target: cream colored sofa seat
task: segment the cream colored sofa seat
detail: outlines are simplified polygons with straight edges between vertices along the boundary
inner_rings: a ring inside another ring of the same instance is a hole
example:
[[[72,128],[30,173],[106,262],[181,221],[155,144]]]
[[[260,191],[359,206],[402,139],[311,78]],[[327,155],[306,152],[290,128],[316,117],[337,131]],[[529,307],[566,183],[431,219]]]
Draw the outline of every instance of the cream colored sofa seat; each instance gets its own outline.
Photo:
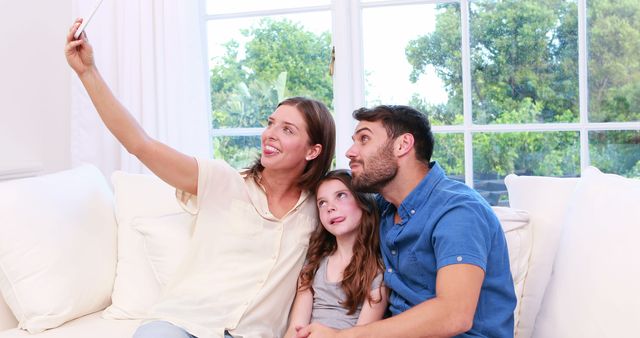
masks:
[[[92,314],[86,315],[68,322],[61,326],[54,329],[47,330],[38,334],[31,334],[24,330],[16,328],[0,331],[0,338],[28,337],[47,338],[106,338],[131,337],[139,324],[140,320],[113,320],[103,319],[100,311]]]

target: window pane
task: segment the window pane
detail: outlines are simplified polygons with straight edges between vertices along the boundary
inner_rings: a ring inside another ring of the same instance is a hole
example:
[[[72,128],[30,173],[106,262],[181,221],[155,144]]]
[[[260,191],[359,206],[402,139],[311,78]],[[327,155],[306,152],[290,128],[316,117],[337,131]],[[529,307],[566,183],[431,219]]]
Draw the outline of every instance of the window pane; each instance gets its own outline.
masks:
[[[472,2],[470,8],[472,97],[473,121],[478,124],[499,123],[576,122],[579,114],[578,85],[578,43],[577,6],[576,1],[559,0],[542,2],[538,0],[502,1],[481,0]]]
[[[409,104],[428,114],[432,123],[436,125],[462,123],[462,107],[460,47],[460,13],[458,4],[435,5],[429,4],[392,7],[370,8],[363,9],[363,35],[365,79],[365,98],[367,107],[379,104]]]
[[[604,172],[618,174],[623,176],[640,178],[640,131],[598,131],[589,133],[590,153],[591,164]]]
[[[432,159],[438,162],[448,176],[451,178],[464,183],[465,179],[464,174],[464,135],[461,133],[434,133],[435,143]]]
[[[310,6],[329,5],[332,0],[272,0],[268,1],[262,0],[237,0],[231,1],[207,0],[207,14],[222,14],[244,12],[251,12],[265,10],[289,8],[297,8]]]
[[[520,175],[551,176],[578,176],[580,171],[579,148],[579,132],[514,132],[510,133],[477,133],[473,135],[474,187],[493,205],[503,205],[507,198],[503,180],[506,175],[512,173]]]
[[[640,1],[618,1],[588,0],[588,38],[589,58],[588,62],[589,100],[589,122],[602,122],[617,121],[624,122],[640,120]]]
[[[322,101],[330,107],[333,99],[333,88],[331,78],[328,72],[331,48],[331,19],[329,11],[285,16],[219,20],[209,21],[208,26],[208,36],[212,113],[212,127],[216,128],[263,127],[267,117],[282,99],[292,96],[308,96]]]
[[[214,158],[224,160],[236,169],[247,168],[260,157],[260,136],[219,136],[213,138]]]

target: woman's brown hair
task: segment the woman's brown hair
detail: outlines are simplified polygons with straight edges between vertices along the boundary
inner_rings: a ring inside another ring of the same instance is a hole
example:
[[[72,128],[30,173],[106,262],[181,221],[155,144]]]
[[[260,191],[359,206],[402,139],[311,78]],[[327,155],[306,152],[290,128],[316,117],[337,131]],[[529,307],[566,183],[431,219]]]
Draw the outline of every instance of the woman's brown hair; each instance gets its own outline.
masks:
[[[378,303],[381,299],[382,295],[377,299],[372,299],[370,291],[375,278],[383,269],[383,264],[380,256],[379,245],[379,216],[373,195],[354,191],[351,181],[352,177],[350,171],[341,169],[328,172],[318,183],[315,190],[324,182],[331,180],[338,180],[346,186],[355,198],[363,212],[353,249],[353,257],[343,273],[342,287],[347,297],[341,305],[347,309],[349,315],[353,314],[366,299],[371,303]],[[318,268],[323,258],[333,253],[337,248],[336,238],[319,224],[311,236],[305,265],[301,271],[299,291],[309,289],[313,292],[312,283]]]
[[[336,136],[335,125],[332,115],[326,105],[319,101],[313,99],[302,97],[291,97],[280,102],[277,106],[287,105],[295,107],[301,112],[306,124],[306,131],[309,137],[310,145],[321,144],[322,148],[320,155],[311,161],[308,161],[303,173],[298,180],[298,185],[301,189],[308,190],[313,189],[324,175],[331,167],[335,151],[335,140]],[[258,158],[248,170],[253,177],[258,177],[264,168]]]

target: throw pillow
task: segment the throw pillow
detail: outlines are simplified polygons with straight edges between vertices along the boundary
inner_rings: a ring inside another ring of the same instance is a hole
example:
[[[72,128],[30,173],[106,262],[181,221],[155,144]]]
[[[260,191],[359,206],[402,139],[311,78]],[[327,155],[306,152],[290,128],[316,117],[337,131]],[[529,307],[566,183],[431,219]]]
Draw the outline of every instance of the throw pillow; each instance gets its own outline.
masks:
[[[116,257],[116,226],[113,213],[112,194],[104,177],[98,169],[92,166],[85,165],[74,169],[42,176],[0,183],[0,275],[0,289],[8,305],[18,321],[18,327],[33,333],[56,327],[68,321],[103,309],[108,305],[115,275]]]
[[[518,324],[521,300],[523,293],[524,285],[524,281],[528,271],[529,261],[533,243],[532,238],[532,231],[529,220],[529,216],[526,211],[518,210],[511,208],[494,206],[493,209],[500,222],[506,238],[509,254],[510,266],[514,284],[517,300],[516,308],[514,311],[514,322]]]
[[[584,171],[571,202],[552,275],[536,325],[533,337],[556,338],[568,338],[631,337],[637,330],[637,322],[640,317],[640,290],[635,283],[640,277],[640,265],[635,261],[640,255],[638,240],[640,236],[640,180],[602,173],[596,168],[590,167]]]
[[[186,250],[190,236],[195,216],[185,213],[175,198],[175,189],[154,176],[137,174],[131,174],[118,171],[112,175],[112,182],[114,187],[116,219],[118,224],[118,257],[116,278],[112,295],[112,304],[103,313],[103,317],[109,319],[145,319],[148,310],[156,301],[166,280],[173,272],[183,253],[177,251]]]
[[[173,275],[177,270],[185,255],[188,249],[195,220],[194,216],[184,212],[172,214],[156,217],[140,217],[133,220],[132,227],[142,235],[143,239],[145,255],[157,281],[161,288],[165,286]]]
[[[518,338],[530,338],[532,334],[535,323],[550,276],[553,263],[558,247],[563,222],[569,201],[579,178],[563,178],[509,175],[504,179],[508,191],[510,207],[528,212],[532,230],[533,242],[528,269],[523,286],[522,297],[519,304],[519,318],[515,326],[515,333]]]

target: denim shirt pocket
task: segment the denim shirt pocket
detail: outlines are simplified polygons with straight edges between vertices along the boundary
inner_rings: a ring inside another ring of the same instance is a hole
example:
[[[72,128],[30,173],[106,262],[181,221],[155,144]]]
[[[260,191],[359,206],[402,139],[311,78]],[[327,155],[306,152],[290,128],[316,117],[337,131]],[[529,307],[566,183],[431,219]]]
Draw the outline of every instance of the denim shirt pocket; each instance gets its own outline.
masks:
[[[429,263],[423,257],[422,261],[414,251],[413,251],[408,254],[405,266],[404,277],[407,282],[407,286],[423,297],[427,297],[429,298],[435,296],[435,275],[430,272],[428,267]]]

